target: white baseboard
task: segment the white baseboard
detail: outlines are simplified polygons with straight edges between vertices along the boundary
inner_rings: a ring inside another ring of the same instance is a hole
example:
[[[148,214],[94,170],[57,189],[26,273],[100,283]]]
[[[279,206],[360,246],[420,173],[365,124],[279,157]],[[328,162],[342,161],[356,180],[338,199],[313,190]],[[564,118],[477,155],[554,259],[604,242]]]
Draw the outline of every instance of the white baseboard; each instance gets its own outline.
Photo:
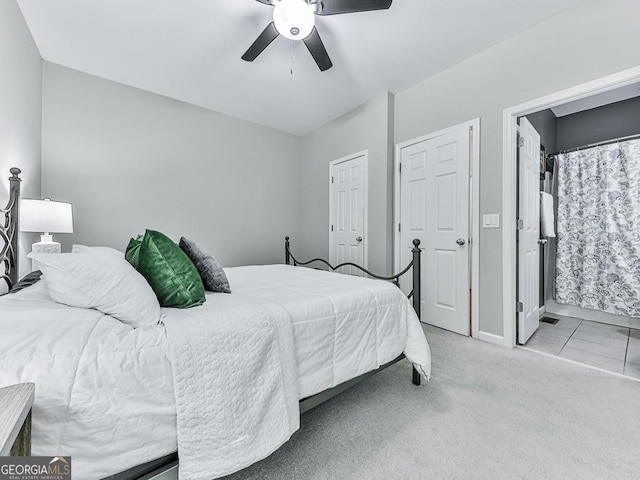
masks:
[[[486,332],[483,331],[479,331],[478,335],[478,339],[482,341],[483,341],[497,345],[502,346],[504,345],[504,340],[503,336],[500,336]]]

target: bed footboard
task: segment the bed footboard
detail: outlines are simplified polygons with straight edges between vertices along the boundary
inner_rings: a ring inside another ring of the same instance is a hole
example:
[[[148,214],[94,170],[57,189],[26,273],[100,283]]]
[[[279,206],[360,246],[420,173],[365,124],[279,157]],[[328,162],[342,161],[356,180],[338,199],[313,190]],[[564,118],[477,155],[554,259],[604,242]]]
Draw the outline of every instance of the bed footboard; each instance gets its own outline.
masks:
[[[399,287],[400,278],[412,269],[412,288],[408,296],[412,301],[412,305],[419,319],[421,316],[420,295],[421,289],[421,258],[420,239],[415,239],[411,242],[413,243],[412,254],[412,260],[402,271],[394,275],[388,276],[384,276],[373,273],[361,266],[351,262],[347,262],[334,266],[326,260],[321,258],[316,258],[303,262],[297,260],[291,252],[290,245],[290,236],[285,236],[285,262],[287,265],[300,266],[305,266],[316,262],[324,265],[333,271],[346,266],[354,267],[372,278],[390,281]],[[412,382],[416,385],[420,385],[420,376],[417,370],[413,366],[412,377]],[[392,362],[393,363],[401,358],[400,357]]]

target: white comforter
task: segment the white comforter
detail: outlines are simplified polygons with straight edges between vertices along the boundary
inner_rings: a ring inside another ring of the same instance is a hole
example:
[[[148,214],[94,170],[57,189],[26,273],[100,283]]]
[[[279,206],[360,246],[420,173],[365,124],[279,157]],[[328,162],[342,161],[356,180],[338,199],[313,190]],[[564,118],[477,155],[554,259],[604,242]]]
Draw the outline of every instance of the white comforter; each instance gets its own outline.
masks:
[[[211,432],[192,419],[202,416],[209,429],[214,422],[213,412],[227,429],[237,416],[226,416],[219,408],[206,412],[205,387],[219,388],[224,378],[204,366],[216,364],[212,343],[202,340],[235,324],[226,321],[225,308],[237,308],[239,333],[247,332],[249,318],[261,318],[259,330],[272,332],[261,346],[276,345],[281,362],[278,367],[274,352],[246,356],[245,370],[237,369],[237,364],[222,366],[232,376],[222,389],[229,394],[231,383],[243,383],[238,392],[267,376],[269,386],[285,393],[260,393],[267,403],[277,396],[273,411],[280,415],[273,450],[296,428],[295,400],[321,391],[390,361],[403,351],[427,378],[430,373],[430,354],[426,340],[410,304],[397,288],[387,283],[285,266],[227,268],[233,294],[208,294],[205,306],[187,310],[164,309],[166,325],[134,329],[98,312],[59,305],[49,299],[43,281],[19,293],[0,297],[0,386],[29,381],[37,383],[33,417],[33,454],[38,455],[73,455],[74,478],[97,479],[176,451],[180,439],[180,457],[195,459],[194,471],[212,466],[196,462],[202,453],[195,444]],[[265,358],[283,374],[280,383],[260,369],[258,358]],[[232,453],[242,460],[233,469],[269,453],[265,442],[258,455]],[[247,430],[247,437],[258,431],[267,425],[252,423]],[[286,341],[288,321],[293,332],[294,348]],[[189,343],[188,335],[201,340],[187,347],[186,354],[179,351]],[[217,324],[211,325],[197,316],[200,311]],[[216,442],[208,440],[208,455]],[[191,401],[189,388],[198,390]],[[297,374],[297,389],[290,382]],[[243,308],[252,315],[239,315]],[[183,331],[177,325],[184,320]]]
[[[305,398],[372,370],[394,359],[403,352],[426,380],[431,374],[431,353],[419,321],[408,299],[399,289],[389,282],[333,273],[307,268],[278,265],[237,267],[225,270],[234,294],[277,303],[290,313],[295,340],[299,395]]]
[[[55,303],[49,298],[45,283],[41,281],[21,292],[0,297],[0,386],[33,381],[36,387],[32,418],[32,455],[72,455],[73,478],[84,479],[98,479],[176,451],[176,414],[167,344],[164,326],[135,329],[97,311],[70,307]]]

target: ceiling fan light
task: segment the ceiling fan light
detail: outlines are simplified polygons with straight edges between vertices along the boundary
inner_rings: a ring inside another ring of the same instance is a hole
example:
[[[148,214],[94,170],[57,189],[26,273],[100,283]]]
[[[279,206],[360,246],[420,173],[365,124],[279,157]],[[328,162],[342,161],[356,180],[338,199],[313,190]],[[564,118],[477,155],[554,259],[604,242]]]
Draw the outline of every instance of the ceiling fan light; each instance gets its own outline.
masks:
[[[275,26],[278,32],[283,36],[292,40],[303,40],[311,34],[315,23],[315,5],[308,4],[303,0],[279,0],[274,4],[273,17]]]

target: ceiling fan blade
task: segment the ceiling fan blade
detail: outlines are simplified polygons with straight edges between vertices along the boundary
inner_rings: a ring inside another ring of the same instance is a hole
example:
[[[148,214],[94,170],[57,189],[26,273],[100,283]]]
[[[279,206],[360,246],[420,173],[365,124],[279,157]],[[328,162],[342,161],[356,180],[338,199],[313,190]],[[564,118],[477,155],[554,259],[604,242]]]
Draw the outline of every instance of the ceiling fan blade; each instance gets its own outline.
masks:
[[[272,0],[255,0],[257,1],[264,4],[272,6],[273,5]]]
[[[391,8],[392,0],[321,0],[322,7],[317,14],[322,16],[340,14],[379,10]]]
[[[243,54],[241,58],[246,61],[250,62],[254,61],[257,57],[275,38],[279,36],[279,34],[275,27],[274,23],[272,21],[263,31],[257,38],[244,54]]]
[[[332,67],[333,65],[329,57],[325,47],[316,28],[314,27],[310,35],[303,40],[307,48],[321,71],[325,71]]]

